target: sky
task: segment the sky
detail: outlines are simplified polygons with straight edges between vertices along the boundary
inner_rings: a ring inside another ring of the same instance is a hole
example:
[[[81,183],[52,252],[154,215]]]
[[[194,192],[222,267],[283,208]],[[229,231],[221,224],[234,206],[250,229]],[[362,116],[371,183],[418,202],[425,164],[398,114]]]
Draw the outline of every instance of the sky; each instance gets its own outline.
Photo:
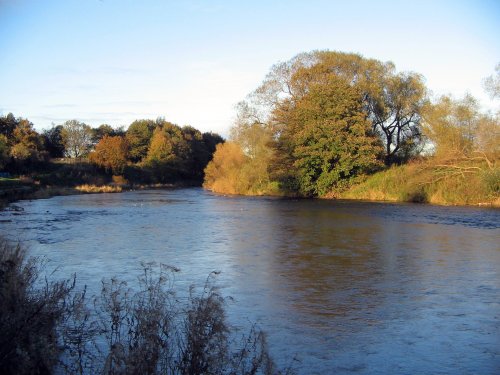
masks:
[[[496,64],[500,62],[500,0],[422,0],[418,1],[324,0],[254,0],[250,1],[196,0],[64,0],[56,1],[0,0],[0,116],[12,112],[17,117],[29,118],[39,131],[75,118],[92,126],[103,124],[126,127],[136,119],[164,117],[168,121],[181,125],[191,125],[203,131],[214,131],[226,136],[235,116],[235,105],[260,84],[273,64],[288,60],[299,53],[320,49],[360,53],[365,57],[394,62],[398,71],[414,71],[425,76],[427,86],[436,96],[448,93],[460,97],[467,92],[477,97],[486,109],[494,110],[499,104],[490,100],[482,88],[482,80],[493,73]]]

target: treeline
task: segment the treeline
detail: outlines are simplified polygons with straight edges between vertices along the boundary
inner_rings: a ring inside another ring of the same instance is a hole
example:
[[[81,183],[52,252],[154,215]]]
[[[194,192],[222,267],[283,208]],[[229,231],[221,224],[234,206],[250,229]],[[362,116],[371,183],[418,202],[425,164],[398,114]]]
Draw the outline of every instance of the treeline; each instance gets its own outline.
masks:
[[[484,169],[497,170],[500,157],[500,128],[498,114],[482,113],[475,99],[468,94],[461,100],[448,96],[432,99],[421,75],[411,72],[398,72],[393,63],[364,58],[358,54],[327,51],[315,51],[297,55],[289,61],[274,65],[259,87],[238,105],[237,119],[231,131],[230,141],[218,146],[213,159],[207,166],[204,186],[216,192],[236,194],[271,194],[305,196],[336,196],[373,173],[390,167],[424,159],[436,164],[448,166],[450,170],[464,174],[477,172]],[[499,97],[499,66],[495,75],[485,82],[492,97]]]
[[[190,126],[180,127],[161,118],[154,120],[135,120],[127,129],[121,128],[116,129],[105,124],[95,128],[76,120],[71,120],[38,133],[30,121],[23,118],[17,118],[10,113],[0,118],[0,169],[14,174],[27,174],[46,170],[49,162],[54,159],[65,158],[78,163],[87,163],[95,166],[105,174],[122,176],[124,180],[134,183],[169,183],[183,181],[199,184],[203,181],[203,171],[210,160],[217,144],[224,141],[220,135],[211,132],[203,133]]]

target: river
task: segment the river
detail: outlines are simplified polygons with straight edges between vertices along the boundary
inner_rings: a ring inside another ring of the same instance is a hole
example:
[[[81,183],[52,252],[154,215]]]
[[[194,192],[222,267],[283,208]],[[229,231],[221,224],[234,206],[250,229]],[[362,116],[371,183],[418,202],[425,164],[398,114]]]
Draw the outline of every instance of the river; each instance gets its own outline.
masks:
[[[101,278],[115,275],[133,284],[139,274],[140,261],[154,261],[180,267],[176,282],[181,289],[191,284],[202,285],[210,271],[221,271],[217,281],[224,295],[235,298],[228,306],[229,320],[236,325],[247,328],[253,321],[267,333],[271,352],[281,366],[292,362],[300,374],[346,373],[355,374],[500,374],[500,213],[498,209],[343,201],[234,197],[224,197],[195,189],[154,190],[109,194],[65,196],[15,203],[21,210],[0,212],[0,234],[29,244],[32,254],[46,257],[50,267],[57,268],[56,276],[65,277],[76,272],[78,284],[87,284],[91,291],[99,291]]]

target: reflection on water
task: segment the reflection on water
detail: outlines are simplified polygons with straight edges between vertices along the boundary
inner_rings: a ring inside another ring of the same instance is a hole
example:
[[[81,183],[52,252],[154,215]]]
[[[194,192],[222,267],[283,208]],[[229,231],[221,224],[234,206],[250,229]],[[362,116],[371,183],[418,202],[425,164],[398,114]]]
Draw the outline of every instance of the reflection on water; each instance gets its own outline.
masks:
[[[228,306],[230,320],[235,326],[247,327],[254,320],[268,333],[271,350],[282,365],[295,355],[300,362],[295,364],[302,373],[406,374],[411,373],[469,373],[496,374],[500,366],[500,216],[499,210],[415,205],[228,197],[215,196],[199,189],[184,189],[169,191],[145,191],[115,194],[73,196],[18,203],[25,211],[0,212],[0,233],[28,242],[36,255],[46,255],[62,277],[76,272],[79,282],[98,292],[101,278],[117,275],[133,284],[138,274],[139,262],[152,260],[177,266],[182,270],[176,281],[182,287],[193,283],[201,285],[211,270],[222,270],[219,282],[225,294],[233,296],[236,301]]]

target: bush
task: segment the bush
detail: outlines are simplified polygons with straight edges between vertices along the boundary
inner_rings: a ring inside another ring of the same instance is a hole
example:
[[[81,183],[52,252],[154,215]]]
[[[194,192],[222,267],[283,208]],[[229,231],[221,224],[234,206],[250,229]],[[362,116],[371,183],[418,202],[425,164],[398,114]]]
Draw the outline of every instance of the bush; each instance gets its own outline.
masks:
[[[269,374],[292,373],[290,369],[283,371],[277,370],[268,352],[264,334],[253,327],[249,333],[237,340],[226,320],[225,305],[226,301],[215,286],[216,272],[210,274],[200,294],[191,288],[185,305],[176,298],[172,276],[178,269],[153,263],[143,264],[143,272],[139,279],[139,286],[136,291],[128,287],[126,283],[117,279],[103,280],[101,294],[88,299],[85,290],[76,292],[74,280],[41,283],[40,276],[43,266],[39,258],[26,258],[26,251],[19,245],[15,246],[0,238],[0,295],[2,302],[0,306],[0,367],[5,374],[47,374],[52,373],[87,374]]]
[[[41,282],[40,275],[44,265],[39,259],[26,257],[26,252],[20,245],[14,246],[0,239],[0,302],[0,352],[0,367],[3,374],[50,374],[63,350],[58,342],[58,328],[67,314],[66,302],[73,287],[71,280],[59,282]]]

